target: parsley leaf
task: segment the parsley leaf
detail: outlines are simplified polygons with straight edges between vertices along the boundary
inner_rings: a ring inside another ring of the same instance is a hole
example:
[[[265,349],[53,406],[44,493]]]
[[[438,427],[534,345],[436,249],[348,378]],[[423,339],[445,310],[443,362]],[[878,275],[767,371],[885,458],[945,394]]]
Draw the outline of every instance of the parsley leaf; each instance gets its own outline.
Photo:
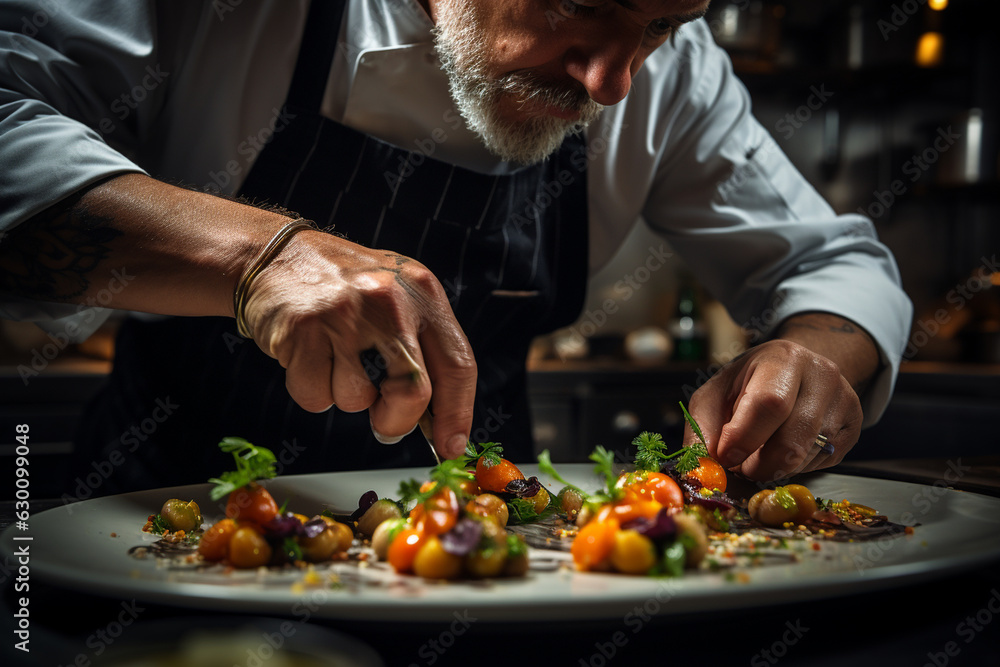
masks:
[[[405,512],[405,506],[416,499],[420,494],[421,482],[413,478],[401,481],[397,492],[399,497],[398,503],[402,506]]]
[[[236,466],[236,470],[223,473],[219,478],[212,478],[207,481],[216,485],[211,492],[211,500],[219,500],[226,496],[233,491],[247,485],[256,480],[273,478],[277,475],[274,467],[276,459],[273,453],[267,448],[255,446],[242,438],[226,437],[218,445],[223,452],[232,453]]]
[[[655,471],[659,471],[661,463],[666,457],[664,450],[667,447],[659,433],[643,432],[633,440],[632,444],[638,449],[635,458],[635,465],[638,470]]]
[[[442,487],[450,487],[457,495],[461,494],[459,483],[464,480],[475,480],[473,473],[465,469],[465,462],[461,459],[446,460],[431,469],[429,473],[429,480],[435,483],[429,486],[426,491],[421,492],[420,489],[423,485],[418,480],[412,479],[401,482],[398,491],[400,498],[398,503],[404,512],[409,504],[417,505],[426,501],[438,492]]]
[[[481,443],[477,446],[475,443],[467,443],[465,454],[458,459],[462,462],[463,466],[475,466],[480,459],[482,459],[484,467],[488,468],[499,464],[503,452],[503,448],[499,443],[493,442]]]

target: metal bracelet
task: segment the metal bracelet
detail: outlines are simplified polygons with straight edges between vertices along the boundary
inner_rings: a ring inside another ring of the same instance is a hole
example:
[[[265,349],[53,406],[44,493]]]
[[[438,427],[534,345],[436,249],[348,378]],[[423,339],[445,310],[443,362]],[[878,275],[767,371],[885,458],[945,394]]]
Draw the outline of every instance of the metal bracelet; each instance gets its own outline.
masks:
[[[250,263],[244,271],[234,290],[234,314],[239,335],[245,338],[253,338],[252,332],[247,324],[245,316],[245,306],[250,287],[253,281],[262,270],[278,253],[295,233],[307,229],[319,230],[314,221],[303,219],[297,219],[288,223],[277,232],[263,249],[254,261]]]

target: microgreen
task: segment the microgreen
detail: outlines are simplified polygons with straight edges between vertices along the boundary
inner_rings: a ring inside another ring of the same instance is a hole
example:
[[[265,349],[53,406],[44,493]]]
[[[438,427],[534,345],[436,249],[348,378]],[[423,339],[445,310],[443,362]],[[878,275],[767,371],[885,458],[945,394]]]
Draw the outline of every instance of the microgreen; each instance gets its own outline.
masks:
[[[159,514],[157,514],[152,517],[151,533],[160,535],[167,532],[171,532],[172,528],[170,524]]]
[[[459,482],[476,479],[472,473],[465,469],[465,463],[463,458],[446,460],[430,469],[429,478],[434,484],[429,487],[427,491],[420,492],[421,483],[413,479],[401,482],[398,491],[400,497],[399,504],[404,507],[410,504],[416,505],[424,502],[434,495],[441,489],[445,487],[451,488],[456,494],[460,494]]]
[[[589,495],[578,487],[566,481],[556,470],[552,463],[549,451],[546,449],[538,455],[537,459],[540,472],[551,477],[564,485],[577,491],[583,496]]]
[[[643,432],[633,440],[633,444],[637,449],[635,460],[636,467],[640,470],[658,471],[663,461],[677,458],[674,468],[678,474],[683,475],[699,467],[699,457],[708,457],[707,445],[702,431],[681,401],[680,405],[686,420],[700,441],[683,447],[679,450],[671,454],[664,454],[665,445],[660,434],[647,432]]]
[[[597,502],[606,503],[620,499],[624,494],[624,489],[616,487],[617,476],[614,470],[614,453],[607,450],[601,445],[597,445],[589,457],[595,464],[594,473],[603,478],[605,489],[601,492],[592,495],[586,500],[590,504]]]
[[[774,492],[774,497],[782,508],[786,510],[792,510],[796,508],[797,504],[795,499],[785,486],[778,486]]]
[[[535,511],[534,505],[530,500],[519,498],[515,498],[507,501],[509,518],[508,525],[517,525],[542,521],[554,515],[558,512],[558,507],[556,503],[551,503],[540,513]]]
[[[480,443],[478,446],[470,441],[467,443],[464,456],[459,459],[465,466],[474,467],[481,458],[485,469],[500,464],[503,447],[498,443],[494,442]]]
[[[236,470],[224,472],[219,478],[212,478],[207,481],[216,485],[211,492],[211,500],[219,500],[235,490],[249,484],[255,480],[273,478],[276,474],[274,467],[276,459],[272,451],[266,448],[256,446],[242,438],[226,437],[219,443],[219,447],[223,452],[232,453],[236,466]]]

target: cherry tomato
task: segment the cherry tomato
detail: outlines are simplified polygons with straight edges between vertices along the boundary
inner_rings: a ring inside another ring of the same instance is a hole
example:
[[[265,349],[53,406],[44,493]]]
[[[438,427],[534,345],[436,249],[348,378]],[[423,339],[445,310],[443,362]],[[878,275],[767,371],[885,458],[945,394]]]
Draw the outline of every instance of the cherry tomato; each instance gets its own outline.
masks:
[[[257,527],[251,523],[244,523],[237,528],[230,541],[228,559],[233,566],[239,568],[253,568],[267,565],[271,558],[273,550]]]
[[[259,524],[267,523],[278,514],[278,507],[274,499],[268,491],[261,485],[252,482],[235,490],[230,494],[225,511],[227,518],[249,521]]]
[[[223,519],[209,528],[201,538],[198,545],[198,553],[205,559],[209,561],[220,561],[228,556],[230,540],[238,527],[235,521],[231,519]]]
[[[432,535],[437,535],[448,531],[457,523],[459,512],[459,506],[457,496],[451,488],[444,488],[429,499],[424,505],[426,514],[425,521],[425,532]]]
[[[511,461],[501,458],[498,464],[486,467],[484,457],[477,460],[475,476],[481,490],[498,493],[504,491],[508,483],[516,479],[525,479],[523,474]]]
[[[405,528],[399,531],[388,548],[388,560],[391,566],[398,572],[410,572],[417,554],[429,536],[414,528]]]
[[[654,501],[635,499],[627,499],[601,507],[595,521],[601,522],[613,519],[620,523],[624,523],[637,518],[654,518],[665,505]]]
[[[667,474],[656,472],[639,472],[635,473],[629,473],[620,477],[616,485],[626,490],[626,497],[631,497],[644,501],[653,501],[671,509],[679,510],[683,508],[683,494],[677,483]]]
[[[619,521],[613,518],[604,521],[596,520],[589,523],[581,529],[571,545],[571,553],[578,570],[589,570],[601,563],[610,556],[615,544],[615,536],[619,529]]]
[[[717,489],[721,492],[725,492],[727,485],[727,479],[725,471],[720,463],[709,457],[699,457],[699,466],[685,475],[686,477],[698,480],[704,488],[711,490]]]

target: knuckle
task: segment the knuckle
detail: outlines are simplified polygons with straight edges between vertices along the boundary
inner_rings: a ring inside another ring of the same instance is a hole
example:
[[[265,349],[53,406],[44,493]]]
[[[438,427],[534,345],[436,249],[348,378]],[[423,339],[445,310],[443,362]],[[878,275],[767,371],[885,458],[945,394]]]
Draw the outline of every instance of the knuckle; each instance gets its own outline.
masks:
[[[794,397],[786,389],[775,387],[771,391],[761,392],[757,394],[752,398],[752,402],[754,410],[768,418],[775,419],[784,419],[791,411],[794,404]]]

